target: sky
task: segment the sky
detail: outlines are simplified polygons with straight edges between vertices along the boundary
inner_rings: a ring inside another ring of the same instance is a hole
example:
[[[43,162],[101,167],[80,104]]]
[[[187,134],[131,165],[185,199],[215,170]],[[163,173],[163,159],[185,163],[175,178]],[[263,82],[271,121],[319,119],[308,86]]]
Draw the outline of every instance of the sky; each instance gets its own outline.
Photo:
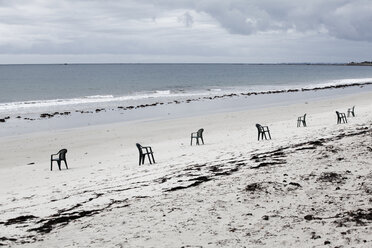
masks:
[[[354,61],[372,61],[372,0],[121,0],[0,0],[0,64],[55,63],[342,63]]]

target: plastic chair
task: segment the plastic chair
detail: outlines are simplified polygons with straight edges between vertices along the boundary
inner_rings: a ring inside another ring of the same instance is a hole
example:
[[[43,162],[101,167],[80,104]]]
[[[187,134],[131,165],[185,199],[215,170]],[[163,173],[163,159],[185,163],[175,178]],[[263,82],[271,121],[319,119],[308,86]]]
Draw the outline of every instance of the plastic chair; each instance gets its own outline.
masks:
[[[136,143],[137,149],[138,147],[139,155],[139,165],[144,164],[145,158],[147,154],[148,159],[150,163],[150,164],[155,163],[155,160],[153,154],[152,148],[149,146],[145,147],[140,145],[139,143]],[[151,158],[150,156],[151,154]],[[152,161],[151,159],[152,157]]]
[[[297,127],[300,127],[301,126],[301,122],[305,128],[307,126],[306,123],[306,114],[305,112],[304,116],[302,116],[298,117],[297,123]]]
[[[204,129],[202,128],[200,129],[196,132],[191,133],[191,140],[190,144],[192,147],[192,143],[193,139],[196,139],[196,145],[199,145],[199,139],[201,139],[202,143],[203,144],[204,144],[203,135]]]
[[[336,110],[337,120],[337,124],[341,124],[341,122],[346,123],[347,123],[346,113],[345,115],[345,113],[341,113],[337,111]]]
[[[267,139],[266,133],[268,134],[270,139],[271,139],[270,131],[269,130],[268,126],[263,126],[259,124],[256,124],[256,125],[258,132],[258,140],[260,140],[260,136],[263,141],[264,136],[267,141]]]
[[[58,153],[54,154],[51,155],[51,170],[52,172],[53,161],[56,161],[58,165],[59,169],[60,171],[61,169],[61,161],[64,161],[66,168],[67,169],[68,169],[67,160],[66,162],[66,157],[67,149],[61,149]],[[57,156],[59,157],[54,157]]]
[[[347,117],[351,117],[350,116],[351,113],[354,118],[355,116],[355,111],[354,113],[355,106],[353,106],[353,107],[348,109],[347,113]]]

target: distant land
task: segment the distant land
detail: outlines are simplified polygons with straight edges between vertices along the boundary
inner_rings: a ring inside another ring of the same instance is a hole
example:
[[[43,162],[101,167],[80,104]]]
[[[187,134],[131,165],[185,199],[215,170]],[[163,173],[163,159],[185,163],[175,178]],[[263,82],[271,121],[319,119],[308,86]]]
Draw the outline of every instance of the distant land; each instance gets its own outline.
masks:
[[[372,61],[365,61],[361,62],[351,62],[347,63],[343,62],[337,63],[327,62],[321,63],[323,62],[294,62],[272,63],[180,63],[182,62],[176,63],[170,63],[172,62],[166,63],[165,62],[159,63],[119,63],[121,62],[115,63],[83,63],[85,62],[79,63],[69,63],[65,62],[61,63],[50,63],[52,64],[44,63],[22,64],[23,63],[17,64],[19,63],[11,64],[4,64],[0,63],[0,66],[26,65],[61,65],[65,66],[72,65],[118,65],[138,65],[145,64],[143,65],[149,64],[147,65],[166,64],[194,64],[192,65],[199,64],[222,64],[245,65],[323,65],[354,66],[372,66]]]
[[[372,66],[372,61],[365,61],[363,62],[351,62],[346,65],[348,65],[355,66],[353,65],[360,66]]]

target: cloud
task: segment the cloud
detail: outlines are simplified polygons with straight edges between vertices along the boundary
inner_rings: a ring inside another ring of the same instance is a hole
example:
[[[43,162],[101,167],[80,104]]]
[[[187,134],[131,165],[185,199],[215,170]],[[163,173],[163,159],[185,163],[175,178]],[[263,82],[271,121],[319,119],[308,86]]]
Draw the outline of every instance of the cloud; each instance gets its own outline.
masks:
[[[111,0],[14,0],[10,1],[0,0],[0,54],[22,54],[59,55],[68,54],[72,56],[102,54],[122,55],[132,58],[174,58],[178,60],[185,58],[204,58],[213,62],[215,58],[230,60],[262,61],[262,57],[279,61],[295,61],[308,58],[314,60],[330,57],[340,59],[340,54],[344,54],[347,61],[351,54],[345,50],[353,51],[357,54],[363,54],[372,47],[372,33],[370,29],[372,22],[372,1],[368,0],[279,0],[150,0],[127,0],[123,1]]]
[[[206,13],[210,15],[224,28],[233,34],[249,35],[262,32],[284,32],[293,31],[305,33],[308,32],[328,32],[328,34],[336,38],[367,41],[372,41],[372,34],[369,30],[372,23],[372,1],[368,0],[314,0],[310,1],[306,0],[299,0],[295,1],[291,0],[252,0],[248,1],[242,0],[232,0],[228,1],[210,0],[176,1],[166,0],[158,0],[157,3],[164,7],[175,8],[187,8]]]

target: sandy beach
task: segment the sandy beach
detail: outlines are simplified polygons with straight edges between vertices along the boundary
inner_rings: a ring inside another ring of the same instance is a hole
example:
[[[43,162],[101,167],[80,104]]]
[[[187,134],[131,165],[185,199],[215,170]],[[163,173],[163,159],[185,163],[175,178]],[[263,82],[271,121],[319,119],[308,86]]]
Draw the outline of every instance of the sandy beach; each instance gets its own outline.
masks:
[[[301,103],[278,107],[270,107],[167,120],[126,122],[44,132],[40,132],[0,138],[0,245],[15,247],[259,247],[372,247],[372,241],[372,100],[372,91],[324,100],[311,100]],[[139,166],[136,142],[153,147],[156,163]],[[63,164],[60,172],[56,165],[50,172],[50,154],[67,147],[68,171]],[[355,104],[356,116],[348,118],[348,124],[336,124],[336,110],[344,113]],[[256,123],[269,126],[272,140],[257,141]],[[200,128],[204,128],[204,145],[190,147],[190,133],[195,132]],[[297,117],[307,113],[307,127],[296,128]]]

